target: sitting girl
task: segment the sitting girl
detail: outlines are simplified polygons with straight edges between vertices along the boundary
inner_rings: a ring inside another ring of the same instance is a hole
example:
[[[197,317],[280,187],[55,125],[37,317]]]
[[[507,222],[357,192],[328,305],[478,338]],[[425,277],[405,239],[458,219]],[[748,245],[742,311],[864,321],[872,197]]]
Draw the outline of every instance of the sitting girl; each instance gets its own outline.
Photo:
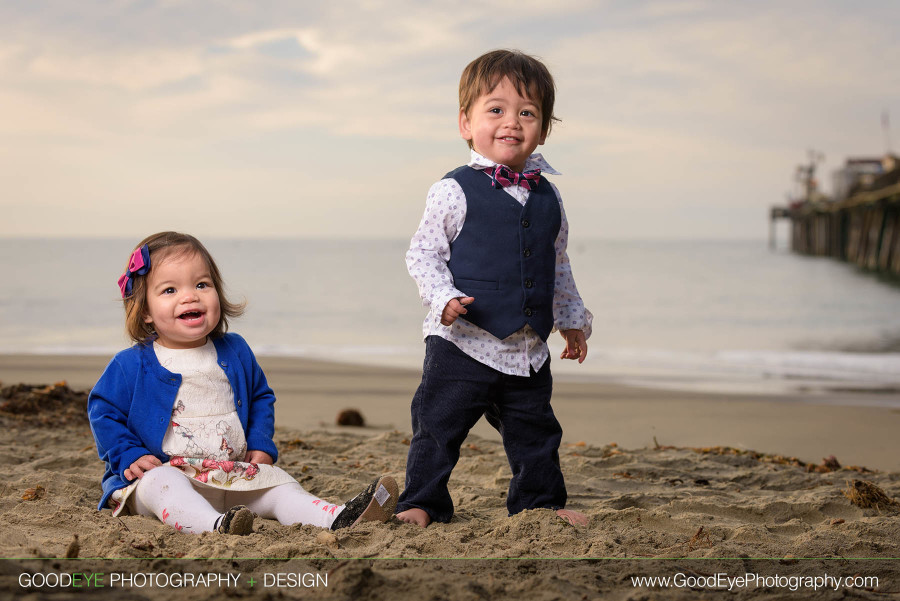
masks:
[[[286,524],[302,523],[333,529],[350,526],[360,521],[387,521],[392,515],[399,495],[396,481],[384,475],[344,505],[331,504],[307,493],[293,477],[274,465],[278,453],[274,443],[274,395],[248,344],[238,335],[227,332],[228,318],[240,316],[244,307],[227,301],[218,269],[206,248],[193,236],[164,231],[144,239],[133,252],[127,269],[118,281],[125,307],[127,331],[136,344],[114,356],[88,398],[88,414],[100,458],[106,463],[99,509],[110,506],[116,516],[124,510],[141,515],[153,515],[180,531],[194,533],[210,531],[231,534],[251,533],[254,514]]]

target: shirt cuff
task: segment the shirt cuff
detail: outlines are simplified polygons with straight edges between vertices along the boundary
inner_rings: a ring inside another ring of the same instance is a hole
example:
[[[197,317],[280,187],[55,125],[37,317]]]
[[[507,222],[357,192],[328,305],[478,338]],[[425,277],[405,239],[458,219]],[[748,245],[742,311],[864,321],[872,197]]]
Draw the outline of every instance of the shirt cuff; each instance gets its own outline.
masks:
[[[586,339],[589,338],[592,332],[592,325],[593,315],[588,309],[584,308],[582,313],[579,315],[568,316],[557,320],[555,324],[557,330],[579,329],[583,331]]]
[[[444,309],[449,301],[455,298],[465,297],[466,294],[454,288],[449,288],[437,292],[430,304],[432,312],[439,316],[442,315]]]

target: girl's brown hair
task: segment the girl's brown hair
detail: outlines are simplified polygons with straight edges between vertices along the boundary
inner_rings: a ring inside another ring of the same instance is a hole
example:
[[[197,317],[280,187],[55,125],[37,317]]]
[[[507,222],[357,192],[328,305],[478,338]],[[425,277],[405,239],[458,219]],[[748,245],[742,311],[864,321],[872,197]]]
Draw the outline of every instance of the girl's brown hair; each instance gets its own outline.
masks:
[[[228,317],[234,318],[243,314],[246,303],[234,304],[227,299],[224,292],[224,285],[219,271],[211,255],[201,242],[191,235],[168,231],[150,235],[135,246],[135,250],[146,244],[149,251],[151,271],[163,261],[173,256],[196,254],[202,257],[209,269],[213,287],[217,292],[222,316],[209,336],[213,338],[221,336],[228,330]],[[145,275],[132,275],[132,293],[123,299],[126,318],[126,331],[132,340],[139,343],[144,343],[151,339],[156,333],[152,323],[145,322],[145,318],[148,313],[147,298],[147,282],[149,272]]]
[[[508,77],[520,95],[538,104],[541,112],[541,133],[548,136],[553,122],[560,120],[553,115],[555,96],[555,84],[549,71],[540,60],[516,50],[494,50],[475,59],[463,70],[459,86],[459,109],[468,115],[470,108],[479,97],[492,91],[504,77]],[[472,148],[472,140],[467,142]]]

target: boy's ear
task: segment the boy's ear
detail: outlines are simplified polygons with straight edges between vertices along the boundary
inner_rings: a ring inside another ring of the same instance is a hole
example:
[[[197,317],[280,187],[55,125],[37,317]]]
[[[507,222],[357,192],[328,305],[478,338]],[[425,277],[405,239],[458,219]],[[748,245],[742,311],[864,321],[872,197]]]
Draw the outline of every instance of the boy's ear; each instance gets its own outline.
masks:
[[[459,116],[459,129],[461,137],[466,140],[471,141],[472,139],[471,124],[464,109],[460,109]]]

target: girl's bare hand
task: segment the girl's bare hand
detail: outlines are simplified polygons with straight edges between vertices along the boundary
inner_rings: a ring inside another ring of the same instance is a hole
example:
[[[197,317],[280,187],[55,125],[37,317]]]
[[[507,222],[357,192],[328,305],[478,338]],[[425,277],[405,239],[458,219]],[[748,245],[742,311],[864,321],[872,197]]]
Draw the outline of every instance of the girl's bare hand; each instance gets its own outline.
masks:
[[[141,479],[145,472],[162,465],[162,462],[155,456],[149,454],[141,457],[131,464],[130,467],[125,470],[124,475],[127,480]]]
[[[274,464],[274,460],[269,454],[259,450],[248,450],[244,458],[244,462],[249,463],[259,463],[272,465]]]

